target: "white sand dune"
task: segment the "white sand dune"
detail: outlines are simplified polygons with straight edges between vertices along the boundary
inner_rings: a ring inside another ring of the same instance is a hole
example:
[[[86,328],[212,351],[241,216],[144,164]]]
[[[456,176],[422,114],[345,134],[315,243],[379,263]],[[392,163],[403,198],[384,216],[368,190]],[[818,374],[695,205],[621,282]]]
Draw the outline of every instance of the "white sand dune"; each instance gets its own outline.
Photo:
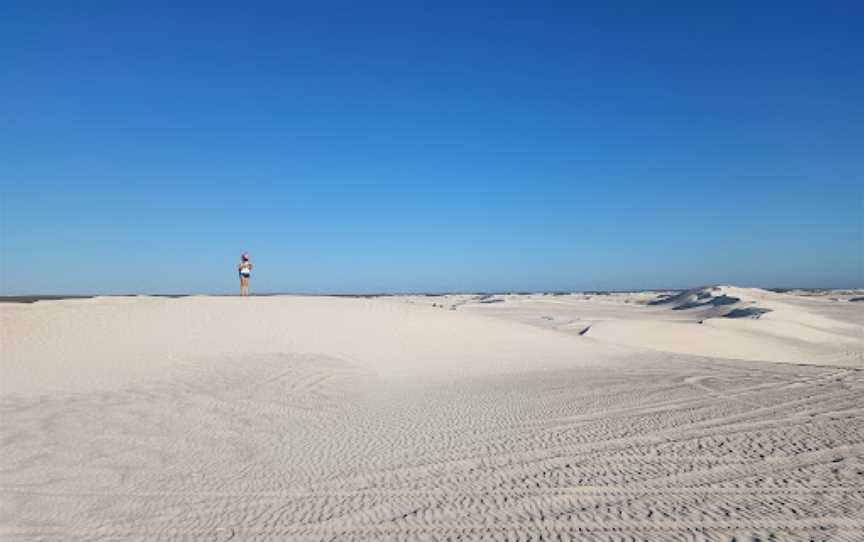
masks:
[[[0,444],[0,539],[139,539],[409,539],[750,540],[860,540],[864,520],[864,373],[861,311],[854,302],[831,302],[829,296],[800,296],[726,287],[693,292],[672,303],[649,305],[659,294],[404,297],[371,299],[296,297],[104,298],[0,305]],[[726,311],[751,307],[771,309],[757,318],[725,318]],[[675,309],[688,301],[708,302],[725,295],[739,300]]]
[[[176,299],[140,296],[53,301],[0,305],[3,347],[2,393],[39,394],[48,391],[96,391],[167,376],[188,366],[205,367],[209,357],[312,353],[340,359],[387,379],[403,376],[456,377],[566,365],[599,363],[614,351],[543,330],[529,329],[507,321],[490,321],[469,315],[451,315],[426,307],[386,302],[380,299],[275,296],[254,298],[200,296]]]
[[[482,303],[467,296],[454,303],[459,309],[578,333],[590,327],[585,336],[605,343],[694,355],[737,359],[830,365],[863,368],[862,341],[864,337],[864,308],[848,303],[838,305],[827,296],[803,298],[795,295],[726,286],[715,286],[668,294],[645,293],[601,295],[535,296],[502,296],[500,303]]]

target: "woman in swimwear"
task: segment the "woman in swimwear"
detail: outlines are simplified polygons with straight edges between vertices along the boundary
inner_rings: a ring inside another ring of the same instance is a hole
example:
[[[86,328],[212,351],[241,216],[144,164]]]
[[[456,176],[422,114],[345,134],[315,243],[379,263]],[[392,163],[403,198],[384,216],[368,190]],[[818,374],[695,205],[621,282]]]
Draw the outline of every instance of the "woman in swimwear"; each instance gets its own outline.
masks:
[[[241,296],[248,296],[249,280],[253,266],[249,261],[249,256],[245,252],[241,256],[241,261],[238,267],[238,271],[240,280],[240,292]]]

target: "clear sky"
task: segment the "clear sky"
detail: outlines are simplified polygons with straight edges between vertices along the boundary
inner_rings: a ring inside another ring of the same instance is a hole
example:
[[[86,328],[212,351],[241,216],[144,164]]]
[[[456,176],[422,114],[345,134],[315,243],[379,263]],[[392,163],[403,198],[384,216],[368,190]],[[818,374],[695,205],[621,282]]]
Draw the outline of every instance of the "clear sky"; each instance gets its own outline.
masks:
[[[0,3],[0,183],[2,187],[2,293],[234,292],[238,255],[245,249],[255,265],[251,290],[293,292],[544,290],[685,287],[716,282],[752,286],[863,287],[864,136],[864,2],[413,2],[34,2],[14,0]]]

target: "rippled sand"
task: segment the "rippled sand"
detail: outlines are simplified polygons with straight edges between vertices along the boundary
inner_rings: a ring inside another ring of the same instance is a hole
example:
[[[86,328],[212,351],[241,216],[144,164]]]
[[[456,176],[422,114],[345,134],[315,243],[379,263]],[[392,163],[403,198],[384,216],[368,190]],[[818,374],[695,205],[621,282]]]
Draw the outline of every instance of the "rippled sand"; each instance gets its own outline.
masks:
[[[861,341],[812,343],[818,363],[733,359],[647,348],[584,334],[565,320],[615,321],[680,322],[699,316],[647,305],[653,294],[584,304],[575,297],[549,314],[535,314],[544,297],[519,296],[489,305],[471,297],[379,299],[276,298],[92,299],[2,305],[2,449],[0,453],[0,533],[3,539],[419,539],[737,540],[860,540],[864,525],[864,383]],[[767,296],[780,322],[785,303],[824,326],[817,331],[854,338],[857,311]],[[780,330],[766,315],[741,331],[759,336],[761,324]]]

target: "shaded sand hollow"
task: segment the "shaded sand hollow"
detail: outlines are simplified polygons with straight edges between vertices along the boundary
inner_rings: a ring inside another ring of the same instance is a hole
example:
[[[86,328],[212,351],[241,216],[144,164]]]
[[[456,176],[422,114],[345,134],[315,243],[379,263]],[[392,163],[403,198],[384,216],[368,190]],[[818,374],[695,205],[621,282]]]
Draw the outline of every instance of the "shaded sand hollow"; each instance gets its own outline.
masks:
[[[739,540],[864,540],[864,306],[843,293],[813,295],[718,287],[670,293],[403,297],[379,298],[273,297],[101,298],[0,304],[0,444],[0,540],[70,540],[185,539],[228,540],[414,539]]]

